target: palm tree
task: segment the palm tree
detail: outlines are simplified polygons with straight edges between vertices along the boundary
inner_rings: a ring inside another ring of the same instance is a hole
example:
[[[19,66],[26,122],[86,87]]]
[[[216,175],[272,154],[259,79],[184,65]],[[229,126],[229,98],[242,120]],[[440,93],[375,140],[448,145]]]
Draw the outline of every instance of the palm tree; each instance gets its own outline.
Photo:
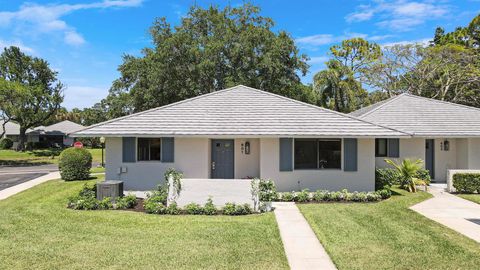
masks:
[[[426,185],[425,181],[417,178],[416,176],[419,170],[421,170],[423,166],[423,160],[419,159],[413,160],[407,158],[398,163],[394,161],[389,159],[385,159],[386,163],[392,166],[399,172],[401,176],[400,183],[402,188],[406,189],[410,192],[416,192],[416,185]]]

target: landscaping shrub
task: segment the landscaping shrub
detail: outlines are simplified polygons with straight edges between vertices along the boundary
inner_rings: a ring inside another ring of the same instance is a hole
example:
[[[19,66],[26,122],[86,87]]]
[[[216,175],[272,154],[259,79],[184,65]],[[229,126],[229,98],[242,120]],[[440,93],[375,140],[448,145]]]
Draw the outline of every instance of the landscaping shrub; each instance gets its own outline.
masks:
[[[178,207],[176,203],[172,203],[165,209],[165,213],[171,215],[176,215],[180,214],[181,209],[179,208]]]
[[[166,206],[159,202],[151,201],[146,201],[144,204],[144,209],[146,213],[153,214],[166,214]]]
[[[456,190],[457,192],[462,193],[472,193],[476,192],[480,193],[480,173],[458,173],[453,175],[453,186]]]
[[[385,188],[389,188],[393,185],[397,185],[401,183],[400,182],[401,175],[397,170],[389,168],[380,168],[375,170],[375,190],[380,190]]]
[[[11,149],[13,146],[13,141],[9,138],[3,138],[1,139],[0,140],[0,149]]]
[[[390,198],[392,194],[390,190],[391,189],[380,189],[382,190],[377,190],[376,192],[380,197],[382,199],[386,199]]]
[[[250,214],[253,212],[249,204],[237,205],[234,203],[226,203],[222,210],[224,215],[245,215]]]
[[[190,203],[185,206],[184,209],[187,214],[195,215],[199,215],[203,214],[203,209],[199,204],[195,203]]]
[[[427,185],[430,185],[431,181],[431,179],[430,175],[429,170],[425,169],[421,169],[419,170],[418,170],[416,175],[415,177],[419,179],[424,181]]]
[[[136,196],[132,194],[122,197],[116,199],[115,204],[115,209],[125,209],[134,208],[137,204]]]
[[[67,181],[76,180],[87,180],[90,176],[90,170],[92,163],[92,155],[86,149],[82,148],[68,148],[63,151],[60,155],[59,160],[59,166],[60,174],[62,179]]]
[[[294,201],[299,202],[309,202],[310,200],[310,194],[309,189],[303,189],[303,190],[297,193],[295,193],[294,200]]]
[[[285,192],[281,194],[280,200],[283,201],[294,201],[294,192]]]
[[[217,213],[217,209],[213,203],[213,200],[210,198],[209,197],[203,208],[203,214],[208,215],[216,215]]]
[[[102,210],[106,210],[114,208],[113,207],[112,200],[110,197],[106,197],[102,199],[104,200],[99,200],[97,204],[97,209]]]
[[[318,202],[325,201],[327,197],[329,192],[326,190],[317,190],[313,195],[313,201]]]
[[[276,186],[272,180],[258,179],[259,183],[259,200],[264,202],[273,201],[277,199],[278,198],[278,194],[276,190]]]

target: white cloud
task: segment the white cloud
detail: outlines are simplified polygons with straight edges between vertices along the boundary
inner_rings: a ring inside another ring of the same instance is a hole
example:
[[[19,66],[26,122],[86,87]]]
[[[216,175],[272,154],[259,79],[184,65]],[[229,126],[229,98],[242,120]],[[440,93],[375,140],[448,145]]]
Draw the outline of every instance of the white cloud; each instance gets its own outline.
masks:
[[[140,6],[143,0],[104,0],[104,1],[82,4],[53,4],[41,5],[33,3],[26,3],[20,6],[19,10],[13,12],[7,11],[0,12],[0,26],[8,26],[12,25],[23,34],[45,34],[57,32],[62,33],[64,37],[64,41],[68,44],[77,46],[85,43],[84,38],[77,32],[75,28],[67,24],[61,17],[79,10],[130,7]]]
[[[336,36],[329,34],[320,34],[309,36],[297,38],[295,41],[303,47],[314,48],[314,47],[336,43],[346,39],[355,38],[362,38],[368,40],[374,41],[378,41],[386,39],[391,37],[394,35],[377,35],[371,36],[367,34],[361,33],[349,33],[347,32],[342,35]]]
[[[422,38],[424,39],[410,40],[406,40],[394,42],[392,42],[381,44],[382,47],[388,47],[398,45],[404,45],[415,44],[419,44],[424,46],[428,46],[430,44],[431,38]]]
[[[446,16],[451,8],[442,1],[418,0],[420,1],[402,0],[389,0],[385,1],[381,0],[375,0],[372,5],[359,5],[356,11],[347,15],[345,18],[347,22],[360,22],[370,20],[377,16],[379,21],[377,25],[384,28],[387,28],[393,31],[408,31],[412,30],[417,26],[422,24],[428,20],[437,19]]]
[[[23,52],[31,54],[33,54],[35,53],[34,49],[23,44],[21,41],[17,40],[12,40],[14,41],[8,40],[10,41],[0,39],[0,53],[2,52],[5,47],[15,46],[20,48]]]

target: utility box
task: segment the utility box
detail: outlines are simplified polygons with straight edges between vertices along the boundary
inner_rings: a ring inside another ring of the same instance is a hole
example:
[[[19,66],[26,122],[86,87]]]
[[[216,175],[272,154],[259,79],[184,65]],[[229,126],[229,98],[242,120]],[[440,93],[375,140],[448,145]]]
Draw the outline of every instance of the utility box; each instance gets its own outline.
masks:
[[[113,199],[114,200],[119,197],[123,197],[123,181],[111,180],[107,180],[102,182],[97,183],[97,199],[100,200],[104,199],[105,197],[109,197]]]

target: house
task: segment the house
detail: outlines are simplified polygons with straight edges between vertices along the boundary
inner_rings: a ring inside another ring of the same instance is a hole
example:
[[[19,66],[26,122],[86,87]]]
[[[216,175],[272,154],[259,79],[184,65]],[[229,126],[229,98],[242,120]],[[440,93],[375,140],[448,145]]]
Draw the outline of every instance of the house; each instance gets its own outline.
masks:
[[[288,191],[306,188],[337,190],[345,188],[350,190],[365,191],[374,189],[375,167],[375,139],[382,138],[397,140],[412,137],[408,133],[341,113],[304,103],[271,93],[240,85],[160,107],[94,125],[72,134],[77,137],[106,137],[106,179],[122,180],[126,189],[139,190],[150,190],[162,182],[164,172],[171,167],[183,172],[185,178],[216,179],[238,179],[256,177],[269,178],[275,181],[279,191]]]
[[[410,134],[412,138],[400,138],[399,140],[386,138],[376,138],[375,162],[377,167],[383,167],[387,166],[383,159],[388,158],[419,158],[424,160],[426,169],[430,170],[430,175],[435,182],[446,182],[448,169],[480,169],[480,109],[472,107],[421,97],[409,94],[402,94],[356,111],[350,114],[361,119],[375,124],[382,125]]]
[[[83,126],[67,120],[61,122],[47,126],[40,126],[32,129],[28,129],[26,133],[27,140],[25,141],[39,144],[43,147],[50,147],[55,146],[59,147],[66,146],[71,146],[75,139],[67,134],[86,128]],[[10,138],[14,143],[13,148],[16,148],[19,140],[20,132],[20,125],[12,121],[8,121],[5,126],[5,133],[4,137]]]
[[[69,136],[69,134],[80,130],[86,128],[81,125],[68,120],[65,120],[48,126],[40,126],[35,128],[27,134],[33,138],[35,142],[39,142],[42,146],[49,147],[55,146],[58,147],[68,146],[72,146],[74,142],[74,137]]]

